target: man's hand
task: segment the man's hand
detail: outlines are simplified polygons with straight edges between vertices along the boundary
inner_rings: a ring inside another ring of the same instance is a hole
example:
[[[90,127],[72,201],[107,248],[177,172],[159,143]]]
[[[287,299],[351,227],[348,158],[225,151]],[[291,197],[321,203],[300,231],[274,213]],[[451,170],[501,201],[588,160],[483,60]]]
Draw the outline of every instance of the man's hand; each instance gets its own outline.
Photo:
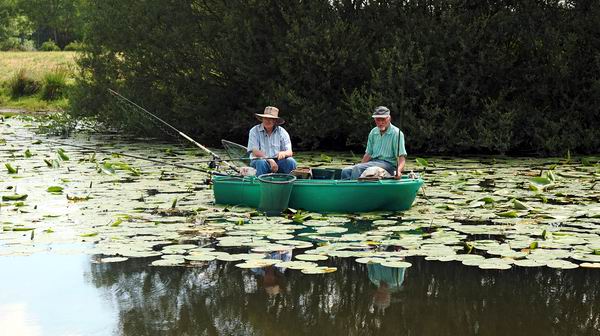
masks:
[[[281,151],[277,153],[277,158],[278,160],[282,160],[286,158],[287,157],[287,153],[283,151]]]
[[[396,176],[395,174],[394,179],[398,180],[402,178],[402,172],[400,171],[396,171]]]
[[[271,168],[271,172],[276,173],[278,170],[278,166],[276,162],[272,159],[270,159],[266,161],[269,163],[269,164]]]

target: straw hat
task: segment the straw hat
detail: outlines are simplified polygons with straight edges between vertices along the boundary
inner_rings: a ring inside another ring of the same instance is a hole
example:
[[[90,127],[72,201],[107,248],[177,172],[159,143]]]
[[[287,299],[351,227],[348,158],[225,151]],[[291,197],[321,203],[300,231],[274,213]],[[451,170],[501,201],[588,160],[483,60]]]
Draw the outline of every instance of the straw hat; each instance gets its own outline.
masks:
[[[256,117],[262,122],[262,118],[266,118],[277,119],[278,126],[286,122],[281,118],[278,117],[279,109],[275,107],[271,106],[267,106],[264,110],[263,114],[255,113]]]

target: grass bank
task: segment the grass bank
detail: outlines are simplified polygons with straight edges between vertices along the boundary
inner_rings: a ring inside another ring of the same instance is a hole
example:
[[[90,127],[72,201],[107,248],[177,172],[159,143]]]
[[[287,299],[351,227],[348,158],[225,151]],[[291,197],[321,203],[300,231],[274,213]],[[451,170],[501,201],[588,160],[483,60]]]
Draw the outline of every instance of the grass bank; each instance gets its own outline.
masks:
[[[76,69],[76,65],[75,60],[77,56],[77,52],[62,52],[0,52],[0,107],[21,109],[29,111],[46,111],[59,110],[68,107],[68,98],[62,97],[51,99],[44,99],[44,78],[49,74],[58,70],[65,71],[67,75],[64,83],[68,86],[74,82],[73,75]],[[40,89],[34,93],[15,97],[11,93],[10,81],[21,71],[25,71],[27,77],[39,83]]]

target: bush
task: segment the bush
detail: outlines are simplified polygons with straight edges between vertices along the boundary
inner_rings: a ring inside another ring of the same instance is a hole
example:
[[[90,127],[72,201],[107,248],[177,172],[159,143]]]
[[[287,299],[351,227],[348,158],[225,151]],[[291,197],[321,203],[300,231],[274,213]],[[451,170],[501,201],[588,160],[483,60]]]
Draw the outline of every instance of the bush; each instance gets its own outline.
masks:
[[[252,116],[267,105],[279,106],[296,148],[329,148],[347,146],[362,149],[369,131],[373,126],[369,111],[376,105],[387,105],[391,110],[394,124],[403,128],[409,152],[450,153],[564,154],[568,149],[573,153],[597,153],[600,146],[600,57],[600,40],[596,36],[600,20],[600,1],[475,1],[453,0],[405,1],[364,1],[360,7],[353,1],[254,1],[234,0],[230,3],[217,0],[141,1],[97,1],[88,10],[90,35],[86,37],[86,51],[79,59],[81,77],[71,100],[71,114],[97,116],[101,120],[141,130],[135,117],[117,110],[106,88],[114,88],[133,100],[151,108],[153,113],[175,122],[175,126],[198,137],[199,141],[214,145],[222,138],[244,143],[249,128],[256,122]],[[227,111],[215,117],[214,110]]]
[[[36,51],[35,44],[33,40],[23,40],[18,47],[18,50],[21,51]]]
[[[0,51],[6,51],[17,50],[19,46],[19,39],[15,37],[9,37],[4,40],[0,41]]]
[[[4,40],[5,41],[0,41],[0,51],[36,51],[34,41],[30,40],[22,40],[16,37],[11,37]]]
[[[73,41],[66,45],[63,50],[66,51],[79,51],[83,50],[84,46],[84,43],[76,41]]]
[[[64,68],[57,68],[53,71],[45,74],[43,78],[42,99],[49,101],[58,99],[64,96],[66,92],[67,86],[66,82],[68,71]]]
[[[52,40],[48,40],[42,44],[39,50],[44,51],[59,51],[61,50],[59,46],[53,41]]]
[[[40,89],[40,83],[34,79],[30,77],[26,70],[27,69],[22,68],[9,80],[8,84],[10,91],[11,97],[15,98],[32,95],[37,93]]]

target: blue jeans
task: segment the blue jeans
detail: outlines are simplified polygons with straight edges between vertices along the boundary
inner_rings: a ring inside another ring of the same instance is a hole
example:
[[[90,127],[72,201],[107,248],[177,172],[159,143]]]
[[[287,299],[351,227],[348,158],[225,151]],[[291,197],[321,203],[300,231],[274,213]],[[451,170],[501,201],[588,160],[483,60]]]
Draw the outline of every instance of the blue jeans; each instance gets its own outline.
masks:
[[[382,160],[371,160],[370,162],[357,164],[343,169],[341,175],[341,179],[358,179],[360,176],[367,168],[375,166],[380,167],[384,169],[393,176],[395,175],[395,170],[397,169],[393,165],[386,161]]]
[[[297,165],[295,160],[291,156],[282,160],[276,160],[277,166],[278,164],[278,169],[277,173],[289,174],[293,170],[295,169]],[[261,159],[257,160],[252,160],[249,165],[257,170],[256,175],[259,176],[263,174],[271,173],[271,168],[267,160]]]

